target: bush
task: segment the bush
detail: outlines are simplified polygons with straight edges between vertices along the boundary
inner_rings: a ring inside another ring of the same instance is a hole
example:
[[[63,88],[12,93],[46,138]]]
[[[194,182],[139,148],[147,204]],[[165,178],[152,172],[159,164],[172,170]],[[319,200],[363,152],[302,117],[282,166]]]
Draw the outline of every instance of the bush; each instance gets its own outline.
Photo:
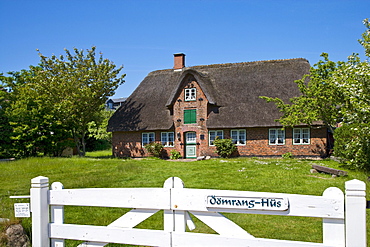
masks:
[[[233,143],[231,139],[222,139],[216,138],[215,142],[214,140],[214,144],[216,147],[216,153],[223,158],[227,158],[231,156],[237,149],[236,145]]]
[[[335,130],[334,136],[335,140],[334,151],[334,155],[340,158],[342,162],[353,168],[364,170],[370,170],[370,128],[369,124],[365,123],[359,124],[344,124],[340,127]]]
[[[282,158],[286,159],[290,159],[293,158],[293,154],[291,152],[287,152],[287,153],[282,154]]]
[[[176,150],[171,150],[170,153],[170,159],[176,160],[177,159],[181,158],[181,156],[180,152],[179,152]]]
[[[149,143],[144,146],[147,151],[152,155],[155,157],[160,158],[162,157],[164,148],[162,144],[160,143]]]

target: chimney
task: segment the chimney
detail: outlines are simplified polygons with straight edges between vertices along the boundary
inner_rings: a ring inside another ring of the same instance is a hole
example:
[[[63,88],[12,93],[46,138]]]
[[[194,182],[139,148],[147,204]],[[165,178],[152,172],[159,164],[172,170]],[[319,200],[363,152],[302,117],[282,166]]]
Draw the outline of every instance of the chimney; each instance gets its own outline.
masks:
[[[185,54],[181,53],[177,53],[175,54],[174,55],[174,70],[179,70],[185,67]]]

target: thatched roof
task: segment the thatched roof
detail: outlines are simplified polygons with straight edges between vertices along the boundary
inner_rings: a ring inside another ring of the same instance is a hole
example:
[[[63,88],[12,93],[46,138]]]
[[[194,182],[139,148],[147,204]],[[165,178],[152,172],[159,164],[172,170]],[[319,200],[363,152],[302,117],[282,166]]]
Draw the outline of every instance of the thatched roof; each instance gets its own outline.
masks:
[[[181,71],[167,70],[152,71],[141,83],[133,93],[115,113],[109,121],[108,131],[164,130],[169,129],[173,126],[173,120],[169,110],[175,102],[177,96],[181,86],[182,79],[191,74],[197,81],[204,92],[210,104],[218,107],[219,113],[211,113],[207,122],[208,128],[229,128],[281,126],[275,120],[282,115],[273,103],[267,103],[258,96],[278,97],[288,102],[290,97],[299,96],[299,91],[294,81],[301,78],[305,74],[309,73],[310,65],[306,59],[300,59],[278,60],[238,63],[221,64],[187,67]]]

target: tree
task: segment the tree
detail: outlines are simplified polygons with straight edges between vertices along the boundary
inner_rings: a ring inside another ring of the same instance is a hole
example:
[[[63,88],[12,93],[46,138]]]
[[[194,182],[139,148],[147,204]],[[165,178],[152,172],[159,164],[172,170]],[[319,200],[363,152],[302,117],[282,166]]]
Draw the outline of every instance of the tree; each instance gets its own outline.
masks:
[[[292,126],[304,123],[310,125],[317,121],[323,121],[334,133],[336,143],[334,147],[334,154],[342,158],[342,160],[352,167],[364,169],[370,169],[370,157],[369,153],[370,147],[370,66],[369,62],[370,54],[370,23],[367,18],[363,22],[367,29],[363,34],[359,42],[364,48],[367,60],[361,61],[357,53],[348,57],[348,61],[335,63],[329,60],[326,53],[321,54],[325,61],[320,61],[311,68],[309,75],[305,75],[301,80],[296,81],[302,95],[291,99],[289,104],[277,98],[261,97],[270,102],[274,102],[284,115],[278,120],[283,126]],[[334,126],[340,123],[341,127],[336,130]]]
[[[0,74],[0,157],[2,158],[6,158],[10,156],[11,144],[11,127],[9,121],[9,120],[6,114],[6,110],[9,106],[10,94],[7,89],[9,79],[1,73]]]
[[[100,114],[101,118],[99,121],[93,121],[89,123],[88,124],[88,132],[89,137],[92,137],[98,140],[102,140],[107,142],[112,143],[112,133],[107,131],[108,122],[111,116],[113,115],[114,111],[106,109],[103,109]]]
[[[4,117],[6,118],[8,126],[8,133],[11,144],[8,150],[13,156],[20,157],[35,156],[41,153],[45,155],[52,155],[56,156],[60,155],[63,150],[66,146],[70,146],[68,140],[71,136],[59,120],[58,122],[53,115],[52,106],[43,104],[45,100],[45,95],[41,94],[34,90],[33,86],[35,75],[35,71],[42,69],[36,66],[33,71],[29,70],[23,70],[19,72],[10,72],[8,77],[4,77],[0,78],[7,90],[7,103],[4,112]]]
[[[101,53],[97,60],[94,46],[85,54],[83,50],[79,50],[75,48],[73,54],[65,48],[66,56],[61,55],[59,58],[53,55],[49,58],[39,53],[41,60],[40,64],[41,70],[37,67],[31,66],[31,70],[36,74],[28,87],[32,90],[43,97],[39,104],[43,104],[46,107],[50,107],[50,114],[54,117],[53,121],[57,122],[72,134],[78,152],[80,156],[84,156],[86,151],[85,147],[86,145],[85,139],[88,129],[88,124],[93,121],[97,121],[101,118],[100,114],[108,97],[112,96],[119,85],[124,83],[125,73],[119,76],[122,66],[117,68],[110,60],[103,58]]]
[[[273,98],[262,96],[260,96],[268,102],[274,102],[283,114],[283,115],[278,121],[285,127],[289,126],[291,127],[302,124],[312,125],[316,121],[323,121],[326,126],[332,130],[340,119],[339,108],[341,104],[342,97],[341,93],[337,90],[337,86],[334,82],[330,80],[337,68],[336,62],[329,61],[328,54],[322,52],[321,56],[325,60],[321,60],[310,69],[310,74],[304,75],[302,79],[295,81],[301,93],[300,96],[291,98],[289,104],[278,98]]]

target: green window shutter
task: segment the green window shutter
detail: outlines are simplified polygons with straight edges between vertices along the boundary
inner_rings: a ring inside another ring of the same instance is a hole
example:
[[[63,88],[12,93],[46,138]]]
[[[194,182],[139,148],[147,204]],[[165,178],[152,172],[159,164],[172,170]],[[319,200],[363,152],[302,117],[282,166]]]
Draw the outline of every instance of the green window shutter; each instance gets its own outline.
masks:
[[[189,110],[184,110],[184,124],[189,124],[196,123],[196,109],[193,109]]]

